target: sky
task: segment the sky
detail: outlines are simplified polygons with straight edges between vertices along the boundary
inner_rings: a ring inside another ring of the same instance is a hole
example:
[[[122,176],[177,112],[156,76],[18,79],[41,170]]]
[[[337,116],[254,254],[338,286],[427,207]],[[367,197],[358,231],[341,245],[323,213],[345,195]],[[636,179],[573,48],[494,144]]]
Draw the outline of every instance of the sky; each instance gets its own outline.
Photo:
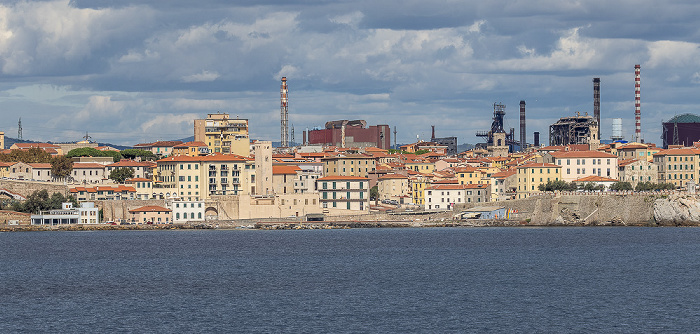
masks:
[[[289,88],[289,122],[294,128],[296,142],[301,142],[303,130],[324,126],[326,121],[364,119],[369,125],[386,124],[396,128],[398,144],[430,139],[432,124],[438,137],[457,136],[459,144],[481,142],[474,132],[489,129],[495,101],[506,105],[505,128],[514,128],[519,139],[519,100],[526,100],[528,143],[533,141],[533,131],[541,131],[541,142],[547,143],[549,126],[561,117],[593,112],[593,77],[601,77],[601,118],[603,139],[612,136],[612,118],[622,118],[624,137],[632,139],[634,132],[634,64],[641,64],[642,138],[660,145],[661,122],[681,113],[698,113],[700,78],[700,2],[693,0],[586,0],[437,1],[419,0],[245,0],[235,1],[64,0],[58,1],[0,1],[0,131],[15,138],[21,117],[23,139],[60,142],[78,141],[88,132],[92,140],[124,146],[193,136],[193,120],[218,111],[249,120],[251,139],[280,141],[280,79],[287,76]]]

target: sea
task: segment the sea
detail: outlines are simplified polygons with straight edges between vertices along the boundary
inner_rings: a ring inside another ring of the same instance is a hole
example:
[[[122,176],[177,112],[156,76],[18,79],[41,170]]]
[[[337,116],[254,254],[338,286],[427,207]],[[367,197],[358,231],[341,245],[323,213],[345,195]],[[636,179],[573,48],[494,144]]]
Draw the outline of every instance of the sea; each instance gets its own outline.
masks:
[[[419,228],[279,231],[239,230],[99,231],[0,233],[0,333],[81,333],[124,332],[155,333],[617,333],[700,333],[700,228],[588,227],[584,228]]]

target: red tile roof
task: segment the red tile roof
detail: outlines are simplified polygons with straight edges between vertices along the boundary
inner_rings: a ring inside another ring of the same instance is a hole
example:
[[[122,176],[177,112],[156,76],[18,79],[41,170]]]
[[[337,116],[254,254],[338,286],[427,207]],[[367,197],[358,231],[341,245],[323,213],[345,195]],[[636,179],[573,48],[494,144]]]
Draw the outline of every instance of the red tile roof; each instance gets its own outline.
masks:
[[[238,155],[232,154],[213,154],[215,155],[200,156],[196,157],[184,156],[172,156],[158,160],[159,163],[166,162],[203,162],[207,161],[222,162],[242,162],[246,161],[246,158]]]
[[[517,166],[518,169],[523,168],[545,168],[543,167],[552,168],[561,168],[561,166],[553,164],[545,163],[532,163],[528,164]]]
[[[129,213],[146,212],[170,212],[173,210],[159,206],[144,206],[138,208],[129,210]]]
[[[607,178],[595,175],[592,175],[574,180],[573,182],[618,182],[618,180],[614,179]]]
[[[273,175],[278,175],[291,174],[296,175],[298,170],[299,171],[302,169],[297,166],[293,165],[279,165],[275,166],[272,166],[272,169]]]
[[[317,179],[320,181],[335,181],[339,180],[346,181],[360,181],[369,180],[368,178],[352,176],[327,176]]]
[[[383,176],[382,175],[379,179],[379,180],[398,179],[408,179],[408,177],[404,175],[398,174],[388,174]]]
[[[95,163],[86,163],[74,162],[73,165],[73,169],[104,169],[105,167],[106,166],[101,164]]]
[[[556,152],[551,152],[550,155],[555,158],[617,158],[617,156],[612,154],[598,151],[560,151]]]

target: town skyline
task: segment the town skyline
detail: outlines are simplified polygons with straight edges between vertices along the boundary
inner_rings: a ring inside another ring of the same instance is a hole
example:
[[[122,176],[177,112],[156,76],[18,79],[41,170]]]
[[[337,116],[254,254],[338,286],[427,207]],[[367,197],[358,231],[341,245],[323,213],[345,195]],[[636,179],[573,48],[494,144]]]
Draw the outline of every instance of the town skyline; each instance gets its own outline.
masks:
[[[541,132],[541,142],[547,143],[548,127],[561,117],[593,111],[592,77],[601,77],[601,139],[610,138],[612,118],[623,118],[623,133],[628,140],[634,135],[634,64],[641,64],[641,96],[642,136],[646,142],[660,144],[661,122],[682,113],[696,113],[700,66],[699,31],[693,20],[700,11],[700,5],[678,1],[661,4],[653,2],[580,3],[542,2],[532,4],[439,2],[398,4],[351,1],[342,3],[274,2],[233,4],[211,1],[196,5],[185,2],[121,2],[117,6],[107,1],[40,1],[32,2],[5,2],[0,6],[4,19],[0,41],[5,46],[0,53],[0,101],[6,137],[16,137],[18,117],[22,117],[23,137],[39,141],[79,141],[88,131],[94,140],[123,146],[192,136],[193,120],[218,111],[250,120],[251,138],[279,141],[279,92],[281,76],[289,80],[289,121],[300,143],[302,131],[338,119],[364,119],[369,124],[387,124],[398,129],[398,144],[430,139],[431,125],[436,125],[437,137],[456,136],[459,143],[481,143],[474,133],[490,128],[493,102],[506,104],[505,128],[518,128],[518,104],[521,99],[527,102],[527,139],[531,144],[535,130]]]

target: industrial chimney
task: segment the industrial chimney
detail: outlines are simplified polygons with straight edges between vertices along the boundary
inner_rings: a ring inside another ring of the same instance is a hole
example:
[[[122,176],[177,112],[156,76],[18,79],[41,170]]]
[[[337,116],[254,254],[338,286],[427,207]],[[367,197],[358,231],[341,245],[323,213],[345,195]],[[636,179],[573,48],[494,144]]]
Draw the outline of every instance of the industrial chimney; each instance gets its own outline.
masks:
[[[281,82],[281,147],[289,147],[288,138],[289,138],[288,133],[288,92],[287,85],[286,81],[287,81],[286,77],[282,77]]]
[[[641,104],[640,99],[640,66],[638,63],[635,67],[635,142],[641,142],[641,112],[640,108]]]
[[[527,144],[526,143],[526,127],[525,106],[526,104],[524,100],[521,100],[520,103],[520,148],[522,152],[524,152],[526,148]]]
[[[593,78],[593,84],[594,112],[594,116],[597,122],[598,128],[598,140],[602,139],[600,135],[601,131],[602,126],[600,122],[600,78]]]

